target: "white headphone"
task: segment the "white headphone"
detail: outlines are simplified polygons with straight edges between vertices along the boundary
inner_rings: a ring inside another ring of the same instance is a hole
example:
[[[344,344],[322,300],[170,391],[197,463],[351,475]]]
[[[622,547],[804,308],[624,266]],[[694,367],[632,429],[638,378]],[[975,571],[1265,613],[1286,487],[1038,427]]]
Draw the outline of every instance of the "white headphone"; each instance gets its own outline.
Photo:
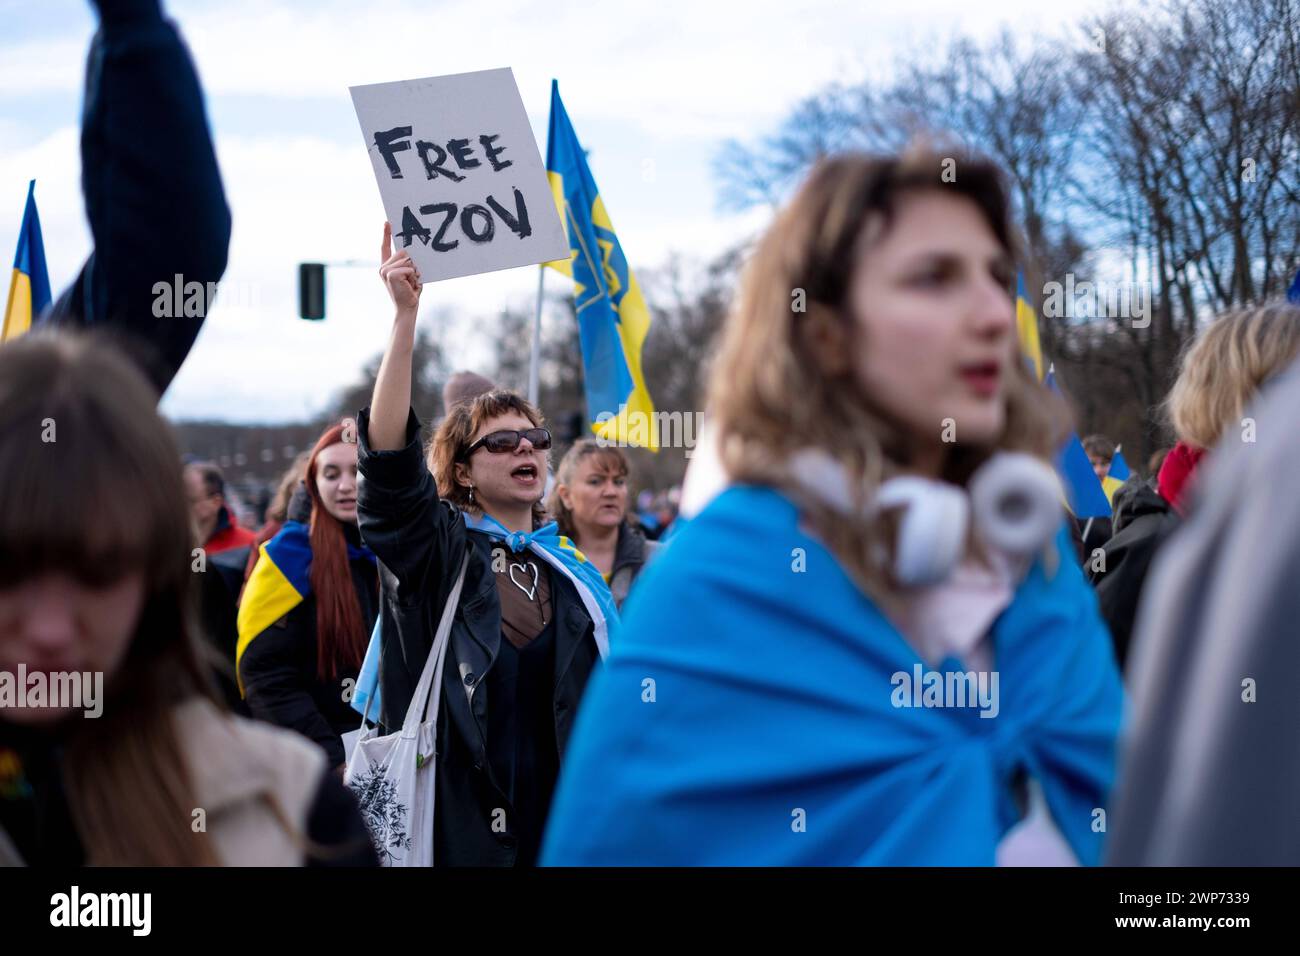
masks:
[[[905,507],[895,544],[893,576],[905,586],[922,586],[943,581],[957,565],[964,553],[973,510],[976,535],[986,544],[1015,558],[1028,559],[1050,543],[1061,521],[1062,489],[1054,470],[1036,458],[1025,453],[1001,452],[992,455],[972,476],[966,490],[952,484],[914,476],[899,476],[882,483],[866,513]],[[859,513],[845,469],[826,452],[812,448],[800,450],[789,460],[788,473],[801,488],[843,515]],[[704,423],[683,483],[680,513],[687,519],[700,511],[730,483],[718,453],[712,422]]]
[[[894,549],[893,574],[900,583],[909,587],[932,585],[945,580],[962,558],[973,514],[975,534],[987,545],[1017,559],[1029,558],[1051,541],[1061,520],[1060,487],[1054,472],[1035,457],[1022,453],[999,452],[990,457],[972,476],[966,491],[952,484],[916,476],[899,476],[883,482],[867,512],[871,514],[898,508],[903,509]],[[801,488],[842,514],[857,512],[843,468],[822,450],[804,449],[791,458],[789,474]]]

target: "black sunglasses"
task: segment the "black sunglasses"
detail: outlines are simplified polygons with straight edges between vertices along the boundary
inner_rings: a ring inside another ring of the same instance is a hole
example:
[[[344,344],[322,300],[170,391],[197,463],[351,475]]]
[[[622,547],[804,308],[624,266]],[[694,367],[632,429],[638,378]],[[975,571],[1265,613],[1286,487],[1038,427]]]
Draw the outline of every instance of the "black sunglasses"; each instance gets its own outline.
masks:
[[[526,438],[536,450],[548,450],[551,446],[551,435],[548,429],[538,427],[524,430],[503,430],[490,433],[476,441],[460,456],[460,460],[466,460],[480,447],[486,448],[489,453],[498,454],[512,452],[518,448],[522,439]]]

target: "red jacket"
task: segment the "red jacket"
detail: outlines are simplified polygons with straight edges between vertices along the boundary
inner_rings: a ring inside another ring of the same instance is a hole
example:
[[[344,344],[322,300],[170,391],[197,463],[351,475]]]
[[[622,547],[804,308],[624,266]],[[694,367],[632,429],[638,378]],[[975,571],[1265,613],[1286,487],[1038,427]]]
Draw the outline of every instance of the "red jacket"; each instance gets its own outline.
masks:
[[[212,555],[237,548],[253,546],[256,536],[252,531],[239,527],[234,514],[224,505],[220,512],[217,525],[204,547],[207,554]]]

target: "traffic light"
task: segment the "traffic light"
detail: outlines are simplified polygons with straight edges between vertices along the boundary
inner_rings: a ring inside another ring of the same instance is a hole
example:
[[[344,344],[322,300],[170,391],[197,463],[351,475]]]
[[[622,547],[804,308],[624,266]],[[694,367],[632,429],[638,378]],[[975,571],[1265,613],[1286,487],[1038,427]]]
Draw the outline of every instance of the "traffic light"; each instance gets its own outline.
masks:
[[[325,316],[325,265],[321,263],[299,263],[299,311],[301,319],[310,320],[322,320]]]

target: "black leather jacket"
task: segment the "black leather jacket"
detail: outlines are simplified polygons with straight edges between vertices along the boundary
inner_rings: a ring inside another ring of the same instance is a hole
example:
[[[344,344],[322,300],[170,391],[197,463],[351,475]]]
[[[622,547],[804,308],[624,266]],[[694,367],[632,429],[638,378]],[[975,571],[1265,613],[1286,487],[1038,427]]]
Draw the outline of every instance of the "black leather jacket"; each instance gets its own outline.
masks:
[[[493,779],[487,754],[489,698],[486,678],[495,661],[502,638],[500,608],[489,536],[467,528],[457,507],[439,498],[419,443],[419,422],[412,410],[407,422],[407,446],[397,451],[373,451],[368,444],[369,408],[358,414],[359,464],[358,512],[363,541],[380,558],[382,587],[381,722],[388,732],[400,728],[431,646],[441,614],[466,553],[469,560],[444,670],[441,704],[437,715],[435,865],[513,866],[518,842],[509,822],[515,817],[509,800]],[[592,621],[573,584],[561,575],[554,575],[552,589],[556,628],[554,705],[556,743],[561,762],[586,683],[599,659]],[[494,832],[494,810],[505,809],[505,830]]]

